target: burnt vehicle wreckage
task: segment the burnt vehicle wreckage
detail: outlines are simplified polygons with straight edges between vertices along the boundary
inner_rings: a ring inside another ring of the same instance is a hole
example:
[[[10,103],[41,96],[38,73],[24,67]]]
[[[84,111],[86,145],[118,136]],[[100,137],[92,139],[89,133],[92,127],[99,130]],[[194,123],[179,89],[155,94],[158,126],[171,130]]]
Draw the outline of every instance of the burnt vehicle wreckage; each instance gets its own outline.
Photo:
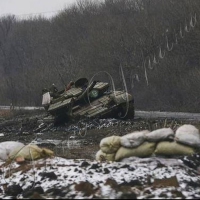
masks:
[[[134,109],[134,100],[131,94],[130,94],[125,91],[121,91],[109,90],[109,83],[97,81],[93,81],[89,83],[87,78],[80,78],[74,82],[71,81],[67,86],[65,90],[58,91],[53,83],[49,90],[43,88],[43,95],[42,104],[50,117],[53,117],[54,122],[65,122],[84,119],[103,118],[113,117],[114,118],[129,119],[134,117],[135,110]]]

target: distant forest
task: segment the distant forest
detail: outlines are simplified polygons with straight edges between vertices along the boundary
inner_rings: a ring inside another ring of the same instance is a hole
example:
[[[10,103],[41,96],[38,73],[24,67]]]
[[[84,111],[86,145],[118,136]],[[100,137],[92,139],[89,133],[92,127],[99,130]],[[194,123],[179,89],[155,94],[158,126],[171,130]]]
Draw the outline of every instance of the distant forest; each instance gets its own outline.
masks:
[[[76,4],[64,9],[52,18],[48,19],[41,16],[22,20],[10,15],[0,18],[0,105],[8,105],[12,104],[16,106],[41,106],[43,88],[49,88],[53,82],[61,91],[72,80],[74,81],[81,77],[111,82],[111,76],[115,84],[115,90],[123,90],[127,88],[129,93],[135,96],[135,110],[149,110],[195,112],[200,112],[200,0],[111,0],[97,1],[79,0]]]

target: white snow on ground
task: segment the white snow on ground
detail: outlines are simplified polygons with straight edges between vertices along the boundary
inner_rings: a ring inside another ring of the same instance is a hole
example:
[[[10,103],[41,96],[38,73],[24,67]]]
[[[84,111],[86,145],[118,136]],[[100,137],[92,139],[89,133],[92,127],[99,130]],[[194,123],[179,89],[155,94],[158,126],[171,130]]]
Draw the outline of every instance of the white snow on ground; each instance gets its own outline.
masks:
[[[131,188],[126,188],[126,194],[131,192],[136,194],[138,199],[153,198],[162,198],[160,197],[169,198],[200,198],[200,175],[194,170],[182,164],[180,160],[175,159],[153,158],[147,158],[145,159],[132,157],[134,158],[125,159],[121,162],[112,162],[114,163],[104,162],[100,163],[96,161],[78,159],[76,160],[69,160],[59,157],[43,160],[33,161],[23,166],[22,169],[15,171],[20,165],[13,163],[8,166],[2,166],[3,162],[0,163],[0,198],[12,198],[4,189],[6,183],[8,188],[9,186],[19,184],[23,190],[30,189],[36,187],[42,187],[44,191],[43,197],[48,198],[98,198],[96,197],[113,199],[114,198],[120,198],[124,192],[118,186],[121,185],[125,186],[128,184]],[[179,184],[177,187],[171,186],[153,186],[155,179],[171,178],[172,177],[176,177]],[[93,192],[88,194],[83,191],[76,190],[76,186],[83,182],[92,184]],[[48,190],[54,188],[62,189],[62,196],[56,195],[52,195]],[[114,180],[119,185],[112,188],[112,184],[107,184],[109,180]],[[22,193],[18,193],[17,198],[23,198]],[[30,165],[30,169],[26,167]],[[54,176],[48,176],[50,174]]]

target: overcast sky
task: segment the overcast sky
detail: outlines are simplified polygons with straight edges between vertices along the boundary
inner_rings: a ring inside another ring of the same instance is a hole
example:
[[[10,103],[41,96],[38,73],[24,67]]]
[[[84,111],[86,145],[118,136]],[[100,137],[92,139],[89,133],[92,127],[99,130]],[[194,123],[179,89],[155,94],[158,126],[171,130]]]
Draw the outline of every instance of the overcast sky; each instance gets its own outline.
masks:
[[[32,14],[39,13],[44,16],[47,17],[54,15],[59,11],[77,2],[77,0],[0,0],[0,17],[10,14],[16,15],[16,17],[22,18],[26,18],[31,16],[35,16]]]

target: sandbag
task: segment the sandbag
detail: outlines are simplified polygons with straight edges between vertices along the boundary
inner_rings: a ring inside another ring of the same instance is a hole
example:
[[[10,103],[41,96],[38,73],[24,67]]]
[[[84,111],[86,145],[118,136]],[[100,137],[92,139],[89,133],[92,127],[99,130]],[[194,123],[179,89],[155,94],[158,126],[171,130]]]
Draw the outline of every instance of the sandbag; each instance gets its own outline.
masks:
[[[124,158],[133,157],[131,156],[140,157],[148,157],[152,155],[153,154],[156,147],[156,143],[152,142],[145,142],[139,146],[135,148],[131,148],[121,147],[120,148],[117,152],[115,156],[115,161],[118,161]]]
[[[172,142],[167,141],[163,141],[158,143],[156,149],[154,153],[155,153],[155,155],[171,156],[184,155],[190,155],[195,153],[195,149],[186,145],[181,144],[174,141]]]
[[[170,128],[160,128],[162,129],[158,129],[153,131],[146,134],[145,137],[146,141],[157,142],[157,141],[168,140],[173,140],[175,135],[173,130]]]
[[[198,129],[194,126],[189,124],[186,124],[181,126],[176,130],[175,137],[175,141],[179,142],[180,143],[188,145],[194,147],[199,147],[200,149],[200,134]]]
[[[145,134],[149,133],[149,131],[147,130],[143,130],[145,131],[136,131],[125,135],[121,137],[120,141],[121,145],[121,146],[129,148],[132,148],[137,147],[142,144],[145,140]]]
[[[101,150],[100,150],[96,153],[96,157],[95,155],[97,161],[114,161],[115,159],[115,153],[111,154],[107,154],[105,153]]]
[[[7,160],[10,153],[12,151],[17,148],[19,149],[25,146],[23,143],[14,141],[4,141],[6,142],[1,142],[0,145],[0,160],[5,160],[3,161]]]
[[[26,160],[30,160],[28,161],[49,157],[54,155],[54,152],[48,149],[44,148],[40,148],[36,145],[32,144],[28,144],[30,145],[27,145],[22,148],[17,148],[10,153],[9,155],[9,159],[14,160],[18,158],[19,157],[21,157],[25,159]]]
[[[100,145],[100,149],[105,153],[109,154],[116,153],[117,151],[120,147],[121,146],[120,141],[120,137],[118,136],[109,136],[111,137],[107,137],[101,140]]]

